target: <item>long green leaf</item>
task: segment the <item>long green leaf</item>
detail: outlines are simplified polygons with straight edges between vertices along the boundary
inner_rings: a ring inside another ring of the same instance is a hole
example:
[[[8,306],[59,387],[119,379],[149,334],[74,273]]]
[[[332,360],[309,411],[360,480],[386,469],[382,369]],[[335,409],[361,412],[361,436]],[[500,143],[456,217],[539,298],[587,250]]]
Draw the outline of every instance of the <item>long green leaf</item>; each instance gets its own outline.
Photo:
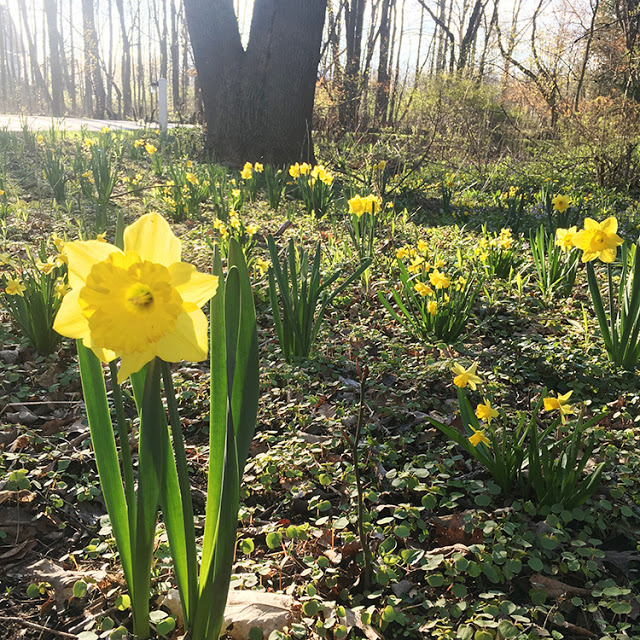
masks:
[[[133,592],[133,577],[131,539],[125,496],[108,404],[101,363],[92,351],[83,346],[81,341],[77,341],[78,355],[83,391],[98,473],[105,503],[120,556],[126,582],[131,593]]]

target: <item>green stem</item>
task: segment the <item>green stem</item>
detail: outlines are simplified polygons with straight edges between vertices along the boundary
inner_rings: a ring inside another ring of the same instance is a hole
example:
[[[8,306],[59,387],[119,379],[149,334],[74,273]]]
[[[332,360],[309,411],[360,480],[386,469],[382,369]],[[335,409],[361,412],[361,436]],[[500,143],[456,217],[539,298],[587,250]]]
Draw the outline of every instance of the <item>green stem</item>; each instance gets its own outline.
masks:
[[[169,416],[169,420],[175,455],[184,519],[188,577],[188,602],[190,611],[185,612],[188,620],[192,619],[193,613],[197,600],[197,579],[198,574],[193,509],[189,476],[184,441],[172,377],[170,364],[162,361],[162,374]]]
[[[114,359],[109,365],[114,404],[116,413],[116,421],[120,445],[120,455],[123,472],[125,496],[127,505],[128,516],[130,531],[135,532],[135,491],[132,460],[129,444],[129,440],[128,427],[125,415],[124,410],[121,388],[117,381],[117,367]]]
[[[611,264],[607,264],[608,284],[609,310],[610,331],[612,344],[612,354],[616,361],[620,358],[616,323],[617,309],[614,301],[613,280],[613,272]],[[620,364],[617,361],[616,364]]]

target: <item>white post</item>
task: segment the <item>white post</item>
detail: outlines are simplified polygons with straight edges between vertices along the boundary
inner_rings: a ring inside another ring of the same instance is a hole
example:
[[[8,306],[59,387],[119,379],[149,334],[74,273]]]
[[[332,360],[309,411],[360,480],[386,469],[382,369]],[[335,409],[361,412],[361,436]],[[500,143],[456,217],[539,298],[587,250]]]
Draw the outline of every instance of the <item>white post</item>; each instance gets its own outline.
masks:
[[[163,78],[158,78],[158,104],[159,124],[162,132],[167,132],[168,128],[168,102],[167,79]]]

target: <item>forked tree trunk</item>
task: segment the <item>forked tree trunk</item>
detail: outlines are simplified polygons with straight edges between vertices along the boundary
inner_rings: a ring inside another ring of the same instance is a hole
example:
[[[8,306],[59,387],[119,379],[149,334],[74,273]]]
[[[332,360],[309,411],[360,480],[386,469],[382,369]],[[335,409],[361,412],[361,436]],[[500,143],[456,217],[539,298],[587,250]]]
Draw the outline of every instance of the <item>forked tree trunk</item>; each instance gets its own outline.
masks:
[[[238,166],[247,161],[259,160],[277,165],[303,160],[312,161],[311,123],[325,11],[327,0],[255,0],[249,40],[247,50],[243,49],[232,0],[183,0],[204,102],[207,127],[207,144],[218,161]]]

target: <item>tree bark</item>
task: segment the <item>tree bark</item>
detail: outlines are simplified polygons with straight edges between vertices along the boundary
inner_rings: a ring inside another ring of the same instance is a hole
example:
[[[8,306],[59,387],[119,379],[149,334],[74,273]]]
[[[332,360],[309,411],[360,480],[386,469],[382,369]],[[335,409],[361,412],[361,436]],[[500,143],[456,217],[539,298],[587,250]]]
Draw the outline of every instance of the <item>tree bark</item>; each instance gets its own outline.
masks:
[[[131,77],[131,44],[128,33],[125,18],[123,0],[115,0],[119,15],[122,44],[121,75],[122,94],[123,104],[123,114],[125,118],[131,116],[132,110]]]
[[[207,131],[207,145],[218,161],[238,166],[245,162],[258,160],[278,165],[302,160],[313,161],[311,136],[313,104],[326,4],[326,0],[255,0],[249,40],[246,51],[242,45],[232,0],[183,0],[204,102]]]
[[[45,0],[44,7],[47,23],[49,43],[50,60],[52,103],[52,112],[54,116],[60,116],[64,115],[65,108],[64,101],[64,87],[61,58],[60,55],[60,38],[57,26],[57,4],[56,0]]]
[[[85,86],[89,93],[89,97],[87,100],[87,106],[90,106],[92,116],[98,119],[105,118],[105,113],[106,93],[100,69],[97,33],[95,27],[94,4],[94,0],[82,0],[85,62]],[[91,91],[95,100],[95,103],[91,98]]]

